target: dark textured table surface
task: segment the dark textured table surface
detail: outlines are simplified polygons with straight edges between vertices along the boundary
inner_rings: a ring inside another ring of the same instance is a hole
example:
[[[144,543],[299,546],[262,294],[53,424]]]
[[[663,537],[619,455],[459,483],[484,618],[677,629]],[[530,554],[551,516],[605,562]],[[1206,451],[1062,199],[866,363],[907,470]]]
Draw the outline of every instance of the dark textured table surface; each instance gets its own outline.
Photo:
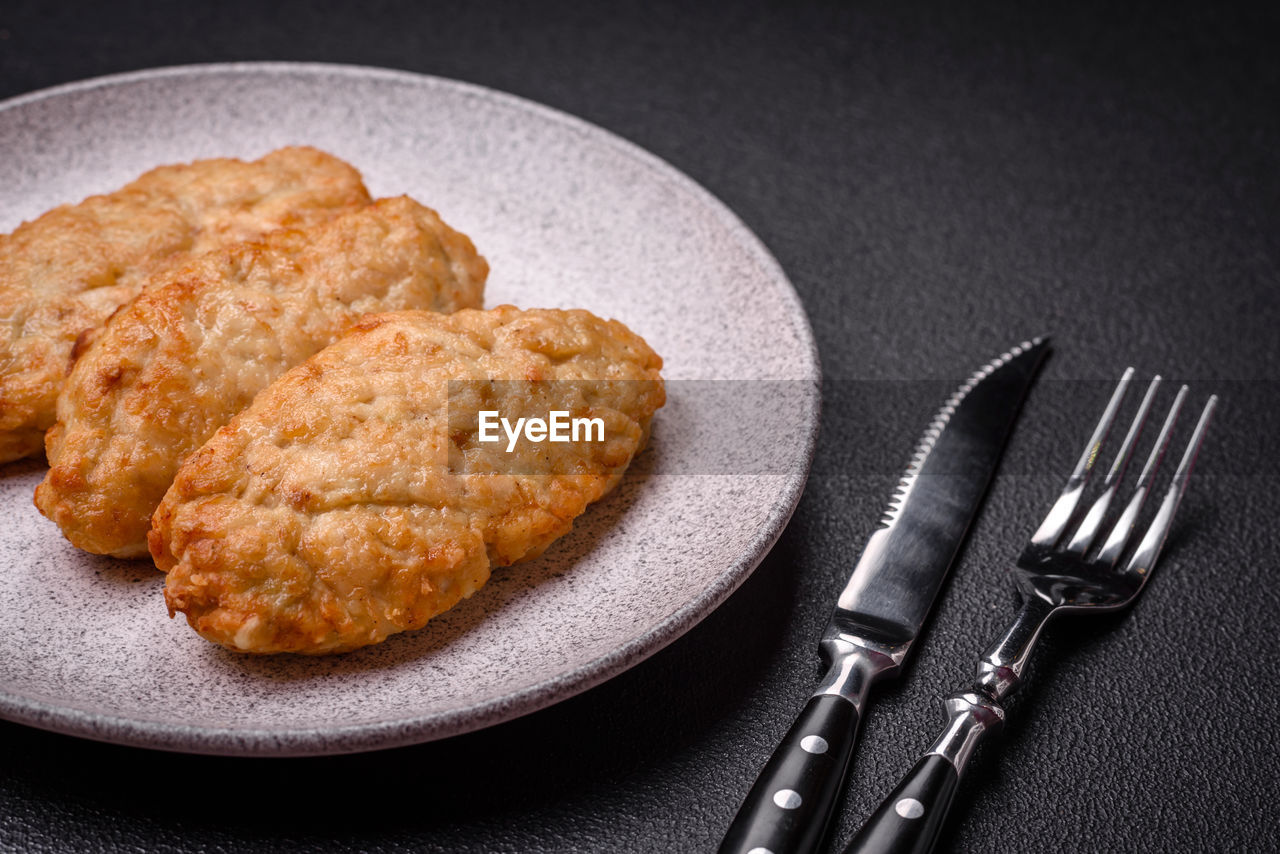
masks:
[[[816,637],[916,435],[948,382],[1020,338],[1051,331],[1056,343],[983,510],[906,676],[875,693],[833,837],[847,838],[937,732],[940,695],[968,682],[975,656],[1015,608],[1006,569],[1057,488],[1041,469],[1065,470],[1112,378],[1128,363],[1222,394],[1224,403],[1157,576],[1132,613],[1053,626],[997,749],[981,754],[946,827],[943,851],[1256,851],[1277,849],[1280,590],[1280,460],[1274,436],[1280,375],[1280,93],[1276,16],[1154,6],[1144,11],[1080,3],[1033,15],[1012,4],[733,5],[713,14],[662,2],[589,3],[137,4],[8,3],[0,7],[0,98],[106,73],[191,62],[268,59],[345,62],[422,71],[509,91],[596,122],[666,159],[724,200],[773,251],[797,287],[817,335],[825,376],[823,428],[809,486],[788,530],[748,582],[697,628],[649,660],[598,688],[526,718],[443,742],[367,755],[293,760],[243,760],[150,753],[0,723],[0,848],[18,851],[712,851],[756,773],[817,679]]]

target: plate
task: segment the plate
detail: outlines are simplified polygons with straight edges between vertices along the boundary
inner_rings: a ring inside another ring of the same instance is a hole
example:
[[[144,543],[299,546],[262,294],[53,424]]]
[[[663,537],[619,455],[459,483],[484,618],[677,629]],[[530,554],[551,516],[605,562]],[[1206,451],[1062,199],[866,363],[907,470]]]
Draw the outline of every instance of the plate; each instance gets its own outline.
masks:
[[[19,97],[0,106],[0,232],[53,206],[116,188],[153,166],[212,156],[255,157],[285,144],[313,144],[356,165],[374,196],[409,193],[471,236],[493,267],[485,304],[584,308],[625,321],[665,357],[670,402],[655,418],[652,441],[616,492],[588,510],[575,529],[537,560],[496,571],[487,586],[425,628],[340,657],[241,657],[201,640],[181,620],[166,619],[161,576],[149,563],[100,558],[77,551],[32,506],[31,493],[46,467],[27,461],[0,468],[0,558],[0,716],[30,725],[128,745],[215,754],[294,755],[353,752],[420,742],[478,729],[543,707],[598,684],[661,649],[706,616],[748,576],[779,536],[802,492],[818,426],[818,364],[812,334],[796,294],[769,252],[722,203],[655,156],[593,125],[534,103],[465,83],[382,69],[326,65],[251,63],[161,69],[98,79]]]

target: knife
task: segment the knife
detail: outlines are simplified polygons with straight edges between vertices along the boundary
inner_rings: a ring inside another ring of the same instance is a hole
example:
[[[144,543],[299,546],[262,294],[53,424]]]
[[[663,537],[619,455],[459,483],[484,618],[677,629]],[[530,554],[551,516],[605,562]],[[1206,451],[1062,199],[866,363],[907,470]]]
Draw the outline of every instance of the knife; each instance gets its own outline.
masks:
[[[845,779],[870,685],[899,673],[986,491],[1024,398],[1047,349],[1047,337],[1021,343],[976,371],[945,403],[925,431],[905,472],[840,597],[818,647],[828,668],[817,689],[756,780],[720,846],[720,854],[797,854],[815,851],[823,839]]]

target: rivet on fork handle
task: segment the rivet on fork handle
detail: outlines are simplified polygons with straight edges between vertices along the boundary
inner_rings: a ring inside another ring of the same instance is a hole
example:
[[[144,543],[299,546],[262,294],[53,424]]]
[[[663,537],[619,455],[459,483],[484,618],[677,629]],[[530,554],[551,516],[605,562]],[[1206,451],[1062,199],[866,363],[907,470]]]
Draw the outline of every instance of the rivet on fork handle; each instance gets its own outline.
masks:
[[[944,700],[949,720],[946,730],[883,803],[876,815],[869,820],[850,850],[880,852],[884,854],[923,854],[934,846],[945,822],[949,804],[969,759],[980,740],[986,735],[998,731],[1004,723],[1004,709],[980,692],[959,692]],[[874,820],[882,812],[890,814],[893,820]],[[901,833],[903,824],[912,828],[912,834]]]

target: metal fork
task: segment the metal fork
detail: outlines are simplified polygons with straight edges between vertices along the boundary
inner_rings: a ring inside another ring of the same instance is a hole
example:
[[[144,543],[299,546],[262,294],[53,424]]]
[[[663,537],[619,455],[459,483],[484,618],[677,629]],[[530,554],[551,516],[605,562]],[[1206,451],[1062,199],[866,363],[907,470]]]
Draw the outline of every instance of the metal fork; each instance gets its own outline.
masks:
[[[1081,518],[1080,511],[1087,481],[1132,380],[1134,369],[1128,368],[1121,379],[1063,491],[1017,560],[1014,578],[1023,601],[1020,611],[999,640],[984,652],[972,690],[952,694],[944,700],[949,721],[946,730],[869,819],[846,849],[844,854],[923,854],[933,848],[969,758],[979,743],[1002,725],[1006,714],[1001,703],[1019,687],[1030,656],[1046,624],[1058,614],[1110,611],[1127,607],[1137,598],[1150,576],[1168,534],[1218,398],[1210,396],[1160,506],[1141,538],[1137,539],[1137,520],[1187,394],[1186,385],[1178,392],[1133,491],[1109,530],[1105,527],[1128,462],[1153,403],[1161,378],[1153,378],[1097,497]],[[1119,560],[1136,538],[1127,560]]]

